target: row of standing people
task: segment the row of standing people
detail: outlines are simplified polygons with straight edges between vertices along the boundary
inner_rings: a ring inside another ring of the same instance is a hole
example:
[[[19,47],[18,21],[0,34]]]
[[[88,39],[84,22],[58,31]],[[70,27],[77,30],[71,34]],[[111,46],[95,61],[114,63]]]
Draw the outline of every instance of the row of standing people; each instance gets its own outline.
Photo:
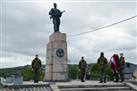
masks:
[[[124,80],[124,70],[125,60],[123,56],[123,53],[120,54],[120,59],[119,56],[116,54],[114,54],[111,58],[109,63],[110,63],[115,79],[116,79],[115,82],[118,82],[119,80],[119,74],[120,76],[121,82],[125,81]],[[97,62],[99,66],[100,74],[100,83],[105,82],[106,82],[106,69],[108,62],[106,58],[107,57],[105,57],[103,52],[101,52],[100,56],[97,61]],[[38,82],[39,74],[39,69],[41,66],[41,60],[39,59],[37,53],[36,56],[32,62],[31,67],[32,65],[34,76],[34,82],[38,83],[36,82]],[[80,75],[80,76],[82,82],[86,81],[84,79],[85,76],[87,63],[86,62],[84,59],[84,57],[82,57],[79,63]]]
[[[121,54],[120,52],[120,56],[119,58],[118,54],[114,54],[110,59],[110,63],[109,61],[112,71],[113,71],[114,79],[115,77],[115,82],[118,82],[119,80],[119,75],[122,83],[124,80],[124,71],[125,59],[122,52]],[[101,52],[100,56],[97,60],[97,64],[99,65],[100,81],[100,83],[106,82],[106,70],[108,62],[106,57],[105,57],[103,52]],[[79,63],[80,74],[80,78],[82,82],[86,81],[84,79],[85,76],[87,63],[86,62],[84,59],[84,57],[82,57]]]

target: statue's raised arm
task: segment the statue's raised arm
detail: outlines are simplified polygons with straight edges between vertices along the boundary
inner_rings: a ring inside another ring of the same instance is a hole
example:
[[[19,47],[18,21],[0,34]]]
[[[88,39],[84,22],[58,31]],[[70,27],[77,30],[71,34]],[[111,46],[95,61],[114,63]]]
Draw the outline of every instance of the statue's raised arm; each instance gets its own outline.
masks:
[[[50,19],[53,19],[54,28],[54,32],[59,32],[60,18],[65,11],[63,11],[61,12],[58,8],[57,10],[57,5],[58,4],[54,3],[54,8],[51,9],[49,13],[50,17]]]

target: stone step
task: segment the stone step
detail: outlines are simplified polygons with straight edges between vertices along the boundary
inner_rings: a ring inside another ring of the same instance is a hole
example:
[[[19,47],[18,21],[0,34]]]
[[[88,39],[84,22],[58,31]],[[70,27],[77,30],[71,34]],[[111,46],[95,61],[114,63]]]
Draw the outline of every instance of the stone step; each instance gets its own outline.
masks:
[[[21,85],[4,85],[3,88],[0,88],[0,91],[52,91],[50,85],[51,84],[25,84]]]
[[[84,89],[82,90],[59,90],[62,91],[136,91],[134,90],[95,90],[85,89],[87,90]]]
[[[134,91],[132,90],[128,87],[97,87],[99,88],[95,87],[93,88],[68,88],[60,89],[60,91],[123,91],[121,90],[126,91]]]
[[[29,88],[16,88],[18,89],[14,88],[6,88],[0,89],[0,91],[52,91],[50,87],[31,87]]]
[[[93,85],[58,85],[58,88],[62,89],[63,88],[85,88],[98,87],[123,87],[125,85],[123,84],[97,84],[99,85],[95,84],[91,84]]]

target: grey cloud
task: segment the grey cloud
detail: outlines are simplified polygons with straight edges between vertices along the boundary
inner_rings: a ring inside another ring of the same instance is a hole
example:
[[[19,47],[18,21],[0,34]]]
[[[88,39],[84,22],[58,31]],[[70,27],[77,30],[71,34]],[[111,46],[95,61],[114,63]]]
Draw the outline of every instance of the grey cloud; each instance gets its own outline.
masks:
[[[49,26],[52,26],[47,22],[48,18],[47,20],[44,15],[45,15],[43,11],[42,13],[44,14],[40,14],[41,12],[33,10],[34,9],[32,5],[31,8],[29,5],[28,7],[22,6],[23,7],[16,5],[6,5],[8,6],[3,6],[3,30],[5,31],[2,31],[3,35],[3,51],[12,52],[10,51],[15,52],[20,53],[20,52],[27,55],[28,54],[30,54],[33,49],[39,49],[43,48],[43,50],[45,46],[42,45],[46,45],[47,41],[44,40],[47,40],[49,30],[50,30]]]
[[[136,14],[136,5],[134,2],[124,3],[126,2],[121,3],[115,2],[87,2],[82,3],[78,2],[58,2],[58,8],[62,10],[66,10],[61,19],[61,27],[60,25],[61,32],[66,32],[68,36],[68,52],[69,60],[71,60],[71,63],[78,63],[81,56],[85,56],[86,60],[90,63],[91,62],[96,62],[96,60],[99,55],[100,51],[104,51],[108,58],[115,52],[125,52],[125,55],[128,61],[135,62],[136,58],[136,52],[134,52],[136,49],[136,35],[137,37],[136,28],[136,23],[135,19],[126,22],[103,30],[90,33],[80,36],[74,38],[70,35],[79,33],[98,28],[118,21],[129,17]],[[3,2],[2,20],[3,26],[2,35],[2,51],[4,52],[3,57],[7,60],[11,59],[11,63],[13,62],[15,57],[22,57],[21,63],[24,60],[28,60],[23,62],[26,64],[33,58],[37,52],[43,60],[45,60],[46,50],[46,45],[48,42],[49,35],[53,34],[53,26],[52,22],[49,18],[48,11],[53,7],[52,2],[34,3],[33,2],[29,3],[25,2],[26,3],[16,2],[9,3]],[[115,29],[118,29],[117,32],[115,32]],[[3,65],[5,65],[5,61]]]

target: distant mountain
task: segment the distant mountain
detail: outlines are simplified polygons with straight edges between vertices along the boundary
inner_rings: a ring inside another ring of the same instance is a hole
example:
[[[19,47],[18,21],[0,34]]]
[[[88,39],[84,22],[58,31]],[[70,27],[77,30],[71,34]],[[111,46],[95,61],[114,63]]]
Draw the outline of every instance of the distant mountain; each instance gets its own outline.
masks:
[[[24,66],[22,66],[10,68],[1,68],[0,71],[0,76],[3,77],[10,76],[16,74],[20,74],[20,72],[21,72],[23,68],[27,67],[28,65]]]

